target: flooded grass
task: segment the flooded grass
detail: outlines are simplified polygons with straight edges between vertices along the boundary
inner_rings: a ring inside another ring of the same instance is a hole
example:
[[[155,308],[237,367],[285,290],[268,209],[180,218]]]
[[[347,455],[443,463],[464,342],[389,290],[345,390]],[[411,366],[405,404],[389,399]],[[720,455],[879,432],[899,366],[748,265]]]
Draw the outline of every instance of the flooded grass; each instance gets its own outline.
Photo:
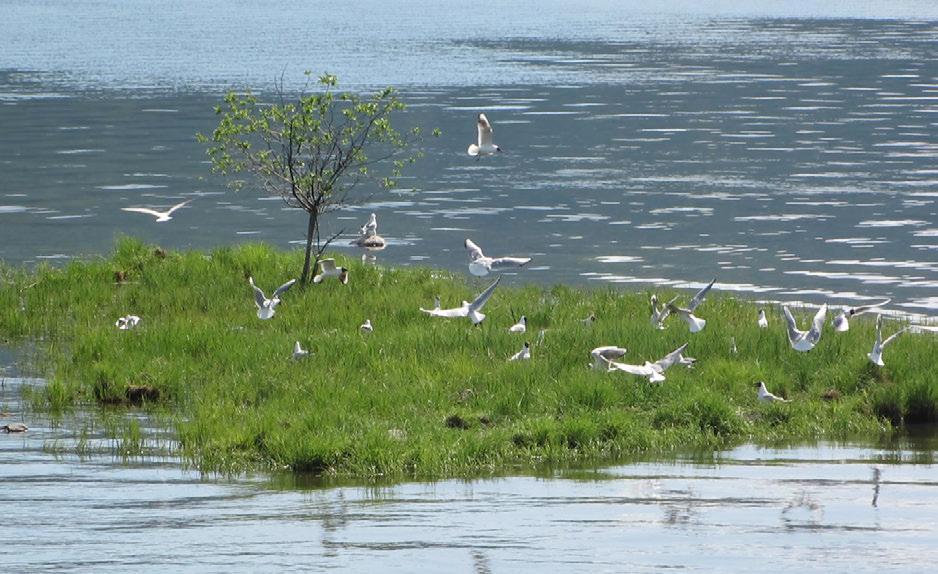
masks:
[[[203,471],[235,472],[252,469],[283,469],[343,476],[468,476],[585,460],[611,461],[629,454],[692,448],[714,448],[749,440],[757,442],[880,434],[906,423],[938,422],[938,380],[931,374],[936,341],[932,334],[904,335],[887,349],[884,369],[871,365],[866,356],[873,342],[873,321],[855,318],[846,334],[826,329],[817,349],[798,354],[789,347],[780,311],[769,309],[770,328],[758,329],[755,304],[713,292],[698,311],[709,321],[705,330],[693,335],[674,317],[663,332],[651,328],[647,292],[511,286],[507,276],[485,309],[488,318],[476,328],[465,319],[437,319],[420,313],[439,294],[445,308],[474,297],[485,284],[431,269],[399,269],[342,261],[352,269],[348,286],[332,281],[287,292],[272,321],[257,319],[248,275],[267,291],[298,274],[302,254],[259,245],[220,248],[211,252],[167,252],[124,238],[109,257],[29,270],[0,266],[0,339],[16,343],[34,342],[43,360],[31,361],[49,383],[30,397],[35,406],[55,412],[90,404],[163,410],[175,429],[183,456]],[[653,361],[687,341],[697,368],[672,367],[661,386],[624,373],[600,373],[587,368],[589,349],[614,343],[629,348],[625,362]],[[147,449],[137,421],[125,418],[108,430],[122,455],[133,456]],[[757,404],[753,382],[760,380],[791,404]],[[141,316],[140,326],[126,332],[115,328],[116,318],[129,314]],[[531,361],[507,362],[526,340],[532,341]],[[528,334],[520,335],[506,331],[522,313],[528,316]],[[290,359],[294,341],[312,352],[302,361]],[[357,327],[370,318],[376,329],[366,336]],[[592,313],[598,319],[588,327],[579,321]],[[667,289],[657,294],[665,300],[678,293]]]

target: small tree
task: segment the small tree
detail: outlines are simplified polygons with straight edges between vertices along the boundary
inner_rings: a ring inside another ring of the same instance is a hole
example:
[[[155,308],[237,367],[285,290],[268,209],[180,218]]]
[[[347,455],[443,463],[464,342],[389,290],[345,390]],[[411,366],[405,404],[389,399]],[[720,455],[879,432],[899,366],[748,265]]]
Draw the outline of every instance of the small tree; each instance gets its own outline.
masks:
[[[277,103],[262,103],[255,95],[230,92],[224,97],[224,105],[214,107],[221,120],[210,137],[197,133],[198,140],[207,144],[214,171],[226,175],[250,172],[261,184],[265,193],[279,195],[288,206],[305,210],[308,215],[305,257],[300,283],[309,281],[311,267],[317,263],[330,243],[341,234],[341,230],[323,243],[320,239],[321,218],[325,214],[369,197],[355,197],[351,194],[362,181],[370,180],[387,189],[394,186],[405,164],[414,162],[420,154],[409,150],[420,135],[419,127],[403,133],[391,128],[390,115],[405,108],[394,89],[386,88],[366,98],[353,93],[335,91],[337,78],[329,74],[319,77],[319,91],[309,93],[310,80],[298,96],[288,101],[282,79],[277,87]],[[245,182],[236,178],[229,184],[239,189]],[[382,174],[375,171],[378,163],[388,168]],[[314,241],[316,247],[315,262],[312,257]]]

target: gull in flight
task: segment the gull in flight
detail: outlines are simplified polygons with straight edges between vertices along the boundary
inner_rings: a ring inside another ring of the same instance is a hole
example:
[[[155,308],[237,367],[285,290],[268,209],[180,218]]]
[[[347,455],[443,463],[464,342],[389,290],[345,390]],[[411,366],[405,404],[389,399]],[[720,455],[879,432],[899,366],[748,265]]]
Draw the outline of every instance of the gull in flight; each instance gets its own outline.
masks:
[[[884,340],[881,337],[881,329],[882,315],[877,315],[876,326],[876,337],[873,346],[872,351],[867,355],[871,362],[881,367],[884,366],[882,355],[885,347],[903,333],[911,329],[911,326],[907,326],[901,329]]]
[[[124,211],[142,213],[157,217],[156,222],[158,223],[170,221],[172,213],[181,208],[192,201],[191,199],[177,204],[173,206],[167,211],[160,211],[148,208],[138,207],[132,207],[120,208]]]
[[[766,314],[764,309],[760,309],[758,316],[758,326],[761,328],[767,328],[768,324]]]
[[[762,402],[785,402],[783,403],[791,402],[790,400],[782,398],[773,394],[766,389],[764,382],[760,381],[755,385],[758,389],[758,400]]]
[[[664,373],[667,369],[676,364],[684,365],[690,368],[695,364],[696,359],[684,356],[683,353],[687,346],[687,342],[681,346],[654,363],[646,361],[641,365],[634,365],[616,362],[608,359],[603,359],[607,362],[609,371],[616,370],[620,370],[632,374],[648,378],[649,382],[663,382],[665,379]]]
[[[613,346],[601,346],[590,351],[592,362],[590,366],[594,369],[604,369],[608,370],[608,366],[609,362],[622,357],[626,354],[627,349],[623,347]]]
[[[277,288],[269,300],[262,290],[254,284],[253,277],[249,277],[249,282],[254,292],[255,303],[257,307],[257,317],[264,320],[271,319],[275,314],[275,308],[281,301],[280,296],[291,288],[297,279],[292,279]]]
[[[529,257],[525,258],[515,257],[504,257],[494,258],[485,256],[482,251],[472,240],[467,238],[464,243],[466,249],[468,250],[470,259],[469,268],[470,273],[477,276],[485,276],[494,271],[502,271],[509,268],[522,267],[533,259]]]
[[[511,357],[510,356],[509,361],[530,360],[531,356],[530,350],[530,346],[529,342],[525,342],[522,350],[516,353]]]
[[[891,302],[891,299],[887,299],[880,303],[873,304],[854,307],[844,307],[837,316],[833,319],[832,324],[835,331],[840,332],[845,332],[849,330],[849,318],[868,312],[876,310],[885,305]]]
[[[658,299],[654,293],[651,297],[651,325],[658,329],[664,329],[664,320],[669,316],[670,312],[669,307],[677,300],[677,295],[668,302],[664,304],[659,310],[658,305]]]
[[[369,333],[373,332],[373,326],[370,319],[366,319],[366,320],[360,327],[360,331],[363,333]]]
[[[438,304],[436,309],[428,309],[420,308],[421,311],[431,316],[448,318],[467,317],[471,320],[473,324],[478,324],[484,320],[485,315],[481,313],[481,310],[494,292],[501,278],[500,275],[497,279],[471,302],[463,301],[460,307],[448,309],[441,309]]]
[[[348,269],[344,267],[337,267],[334,259],[330,258],[319,260],[319,273],[313,277],[313,283],[318,284],[322,282],[325,278],[333,276],[337,277],[342,284],[347,284],[349,279],[348,274]]]
[[[477,120],[478,136],[477,144],[470,144],[467,151],[469,155],[477,158],[477,160],[483,156],[491,155],[502,151],[500,147],[492,143],[493,130],[487,118],[484,113],[480,113]]]
[[[300,342],[296,341],[293,349],[292,358],[295,360],[299,360],[304,358],[309,355],[309,351],[302,349]]]
[[[714,284],[715,278],[710,283],[698,291],[686,308],[677,307],[673,302],[668,303],[667,307],[670,313],[679,315],[687,324],[691,333],[696,333],[704,329],[706,324],[706,320],[696,317],[693,313],[696,309],[704,300],[707,294]]]
[[[139,316],[133,315],[126,315],[128,316],[119,317],[115,324],[120,330],[129,330],[134,328],[140,323],[141,319]]]
[[[526,333],[526,316],[522,315],[519,321],[508,329],[509,332],[518,333]]]
[[[809,351],[815,347],[820,338],[828,307],[826,303],[820,307],[813,319],[811,328],[807,331],[803,331],[798,329],[794,318],[787,307],[783,305],[783,311],[786,318],[788,330],[788,336],[790,344],[796,351],[804,352]]]

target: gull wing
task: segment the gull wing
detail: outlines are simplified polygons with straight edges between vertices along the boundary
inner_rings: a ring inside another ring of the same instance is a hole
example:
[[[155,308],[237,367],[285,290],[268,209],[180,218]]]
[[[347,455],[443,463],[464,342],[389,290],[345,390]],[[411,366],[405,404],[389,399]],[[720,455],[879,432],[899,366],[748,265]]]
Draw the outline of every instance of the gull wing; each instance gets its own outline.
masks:
[[[482,251],[472,240],[467,238],[464,243],[465,248],[468,250],[470,259],[472,261],[474,261],[485,256]]]
[[[620,358],[626,354],[627,350],[625,348],[614,346],[601,346],[593,349],[590,354],[594,359],[599,358],[609,360]]]
[[[157,217],[161,217],[167,214],[166,213],[157,211],[153,209],[146,208],[140,207],[126,207],[120,209],[124,211],[142,213],[150,215]]]
[[[822,329],[825,321],[828,308],[827,304],[825,302],[815,315],[812,322],[812,326],[808,333],[808,341],[817,342],[820,338]]]
[[[533,260],[529,257],[525,258],[517,257],[501,257],[491,259],[490,269],[495,270],[502,268],[522,267]]]
[[[296,283],[296,279],[292,279],[285,283],[276,289],[272,297],[278,300],[281,295],[292,287]]]
[[[478,144],[480,148],[491,145],[492,143],[493,130],[489,121],[484,113],[480,113],[478,117],[477,128],[478,126]]]
[[[477,312],[482,309],[494,292],[502,276],[500,276],[487,288],[473,301],[469,305],[468,310],[471,314]]]
[[[881,342],[881,347],[884,348],[891,342],[904,332],[908,331],[912,328],[911,325],[903,328],[898,331]]]
[[[249,276],[249,282],[253,290],[254,294],[255,302],[258,308],[262,308],[268,300],[262,290],[254,284],[253,278]]]
[[[796,322],[789,309],[785,306],[783,306],[783,312],[786,319],[788,331],[788,336],[790,341],[795,341],[805,334],[798,329]]]
[[[687,307],[688,311],[693,312],[704,300],[706,296],[709,291],[713,286],[715,282],[715,277],[711,282],[703,288],[697,292]]]
[[[327,274],[330,273],[334,273],[336,270],[336,266],[334,258],[327,258],[319,260],[320,269],[321,273]]]
[[[679,361],[683,352],[689,344],[685,343],[678,348],[652,364],[660,368],[663,371],[668,369]]]
[[[851,315],[857,315],[871,311],[888,304],[891,302],[891,298],[887,299],[880,303],[858,306],[852,309]]]
[[[177,210],[191,202],[192,200],[190,199],[177,204],[170,208],[166,213],[167,216],[171,215],[173,212]]]
[[[461,306],[463,307],[448,309],[442,309],[438,308],[434,309],[428,309],[420,308],[421,311],[431,316],[450,318],[454,318],[467,316],[468,312],[468,306]]]
[[[655,373],[653,369],[646,365],[634,365],[607,360],[609,370],[620,370],[638,376],[651,377]]]

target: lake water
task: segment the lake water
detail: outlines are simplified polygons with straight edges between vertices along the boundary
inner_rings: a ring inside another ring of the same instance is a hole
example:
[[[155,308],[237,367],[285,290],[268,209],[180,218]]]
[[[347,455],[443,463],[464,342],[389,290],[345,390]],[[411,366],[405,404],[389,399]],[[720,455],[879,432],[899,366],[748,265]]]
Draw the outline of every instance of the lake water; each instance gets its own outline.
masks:
[[[938,558],[938,482],[933,461],[937,435],[903,439],[891,444],[822,444],[789,448],[746,447],[661,461],[640,460],[614,467],[569,469],[532,476],[394,484],[340,484],[284,477],[213,478],[184,469],[168,455],[122,459],[115,444],[80,415],[56,421],[21,409],[18,385],[35,383],[9,377],[0,391],[4,420],[27,420],[31,430],[21,435],[0,434],[0,504],[5,518],[0,523],[0,562],[14,572],[218,572],[338,570],[396,572],[655,572],[677,570],[716,572],[928,572]],[[158,449],[170,446],[171,437],[140,414],[131,414],[141,422],[145,444]],[[74,453],[81,440],[88,455],[81,459]]]
[[[384,263],[465,269],[464,237],[473,237],[489,255],[533,255],[535,260],[518,281],[693,287],[716,276],[718,289],[761,300],[845,303],[892,297],[894,310],[934,317],[938,308],[938,161],[938,5],[931,2],[713,2],[614,2],[517,2],[486,5],[441,2],[415,10],[368,0],[324,11],[309,3],[236,2],[223,13],[207,3],[69,2],[0,1],[0,259],[30,263],[107,252],[117,234],[132,234],[171,247],[207,247],[258,239],[286,247],[303,241],[304,215],[249,191],[233,195],[209,170],[194,133],[211,131],[220,92],[233,87],[269,93],[281,73],[292,89],[307,69],[335,72],[351,89],[398,85],[411,106],[401,123],[443,128],[443,137],[426,141],[426,155],[401,183],[403,189],[338,214],[327,223],[328,231],[355,232],[373,210],[391,246],[378,257]],[[485,110],[506,153],[476,163],[464,152],[475,137],[475,114]],[[197,199],[167,224],[155,224],[149,216],[119,211],[125,206],[169,206],[183,198]]]
[[[930,1],[616,2],[393,3],[368,0],[331,6],[307,2],[151,3],[138,0],[83,2],[0,0],[0,259],[16,263],[55,262],[107,252],[118,234],[132,234],[168,247],[210,247],[260,239],[287,248],[303,240],[303,215],[248,191],[233,195],[212,175],[193,134],[213,128],[212,107],[227,88],[248,88],[267,94],[281,74],[292,90],[306,69],[334,72],[352,90],[397,85],[410,106],[401,122],[443,129],[397,191],[337,214],[327,228],[353,233],[373,210],[391,246],[377,256],[382,263],[465,269],[464,237],[474,238],[489,254],[533,255],[536,260],[513,281],[689,288],[716,276],[718,289],[761,300],[845,303],[892,297],[894,310],[930,317],[938,316],[938,138],[938,4]],[[897,444],[828,444],[772,449],[749,446],[711,454],[517,477],[388,485],[301,484],[283,477],[204,478],[167,455],[122,459],[91,419],[50,420],[19,405],[20,379],[6,378],[0,399],[3,422],[24,419],[32,429],[23,435],[0,435],[0,560],[11,572],[324,570],[497,572],[542,571],[929,571],[936,560],[935,438],[904,439]],[[487,114],[506,153],[476,163],[465,154],[480,110]],[[196,199],[165,225],[119,208],[139,205],[167,207],[183,198]],[[153,447],[172,447],[172,437],[142,415],[138,416]],[[79,444],[97,454],[80,460],[74,453]]]

